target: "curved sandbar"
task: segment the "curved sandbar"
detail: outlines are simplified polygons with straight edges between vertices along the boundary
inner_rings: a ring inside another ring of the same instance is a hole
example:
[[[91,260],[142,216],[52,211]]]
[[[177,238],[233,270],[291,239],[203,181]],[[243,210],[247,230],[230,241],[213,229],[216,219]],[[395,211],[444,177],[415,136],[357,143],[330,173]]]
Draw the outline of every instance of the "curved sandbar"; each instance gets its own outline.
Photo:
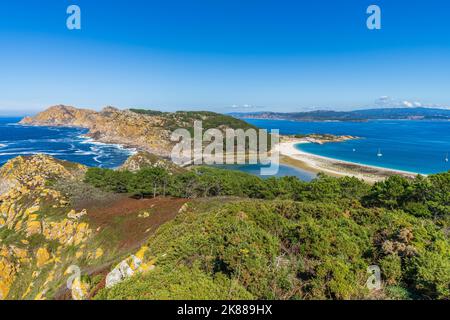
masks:
[[[317,173],[322,172],[329,175],[338,177],[347,176],[352,176],[370,183],[373,183],[384,179],[393,175],[401,175],[409,178],[413,178],[419,174],[417,173],[360,164],[321,156],[305,152],[296,148],[296,145],[304,143],[312,143],[311,139],[300,139],[292,138],[280,142],[276,147],[280,154],[280,162],[294,166],[312,172]]]

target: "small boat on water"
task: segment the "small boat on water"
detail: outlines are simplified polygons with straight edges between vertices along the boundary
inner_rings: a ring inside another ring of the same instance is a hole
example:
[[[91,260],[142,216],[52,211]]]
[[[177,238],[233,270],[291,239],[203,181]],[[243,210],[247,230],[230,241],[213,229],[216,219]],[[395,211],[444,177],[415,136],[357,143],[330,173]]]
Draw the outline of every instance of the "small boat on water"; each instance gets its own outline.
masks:
[[[449,162],[449,155],[447,152],[445,159],[444,160],[445,162]]]
[[[377,157],[383,157],[383,155],[381,151],[381,149],[378,149]]]

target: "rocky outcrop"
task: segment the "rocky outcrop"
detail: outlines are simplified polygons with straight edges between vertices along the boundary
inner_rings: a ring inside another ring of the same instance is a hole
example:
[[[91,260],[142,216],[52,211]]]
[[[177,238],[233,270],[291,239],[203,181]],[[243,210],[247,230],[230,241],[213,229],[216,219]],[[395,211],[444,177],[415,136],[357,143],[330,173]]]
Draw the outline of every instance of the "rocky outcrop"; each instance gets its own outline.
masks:
[[[148,255],[148,246],[143,246],[137,253],[120,262],[106,277],[106,288],[110,288],[117,284],[134,275],[140,273],[146,272],[154,269],[155,265],[156,259],[152,259],[145,262]]]
[[[20,124],[29,125],[62,126],[70,126],[81,127],[89,129],[88,135],[98,141],[108,143],[121,144],[130,147],[136,147],[158,155],[168,156],[172,148],[170,140],[170,132],[165,125],[166,118],[158,115],[145,115],[136,113],[129,110],[120,110],[113,107],[107,107],[99,112],[83,109],[79,109],[69,106],[59,105],[50,108],[34,117],[27,117],[22,120]]]
[[[51,157],[43,155],[36,155],[29,157],[18,157],[9,161],[0,170],[0,180],[3,185],[0,196],[0,299],[45,299],[47,291],[55,285],[63,273],[63,266],[76,258],[80,258],[84,255],[89,256],[87,252],[75,257],[74,249],[81,250],[93,234],[89,224],[81,219],[88,212],[84,210],[70,218],[67,213],[74,213],[68,208],[69,202],[65,195],[52,186],[57,181],[75,182],[83,177],[87,168],[81,165],[57,160]],[[15,287],[15,281],[20,281],[21,285]]]
[[[28,117],[24,118],[21,122],[23,124],[39,125],[62,126],[69,126],[84,127],[88,128],[93,125],[97,118],[98,113],[94,111],[85,109],[79,109],[74,107],[61,105],[56,105],[58,106],[53,106],[33,117]]]
[[[170,161],[163,158],[147,152],[138,152],[138,153],[129,157],[126,161],[120,168],[120,170],[127,170],[133,172],[139,171],[144,168],[162,168],[166,170],[170,173],[180,173],[186,170],[175,164]]]

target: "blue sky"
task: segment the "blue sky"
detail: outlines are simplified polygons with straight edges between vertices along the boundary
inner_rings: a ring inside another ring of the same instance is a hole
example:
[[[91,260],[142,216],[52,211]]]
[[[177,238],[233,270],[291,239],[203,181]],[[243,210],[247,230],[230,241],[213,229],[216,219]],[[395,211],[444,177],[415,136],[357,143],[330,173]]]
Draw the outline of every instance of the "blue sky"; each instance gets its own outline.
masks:
[[[347,0],[343,1],[227,0],[130,0],[126,1],[88,0],[17,0],[0,2],[0,114],[20,114],[31,113],[51,105],[60,103],[98,109],[106,105],[153,108],[162,110],[205,109],[222,112],[263,110],[296,111],[320,108],[350,109],[380,105],[403,105],[408,101],[431,105],[450,106],[450,3],[445,0]],[[82,30],[72,32],[66,28],[66,8],[72,4],[80,5],[82,15]],[[371,4],[380,5],[382,12],[382,30],[371,31],[366,28],[366,8]]]

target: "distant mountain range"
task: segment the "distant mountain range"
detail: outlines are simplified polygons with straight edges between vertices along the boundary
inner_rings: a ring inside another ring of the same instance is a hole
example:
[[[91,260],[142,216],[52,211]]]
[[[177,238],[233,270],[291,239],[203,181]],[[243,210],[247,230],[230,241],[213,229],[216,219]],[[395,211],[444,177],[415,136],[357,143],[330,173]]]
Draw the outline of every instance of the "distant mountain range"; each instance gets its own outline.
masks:
[[[246,113],[240,112],[230,113],[230,115],[238,118],[257,119],[275,119],[282,120],[305,121],[362,121],[388,119],[391,120],[412,119],[419,120],[450,120],[450,110],[446,109],[428,108],[419,107],[417,108],[384,108],[348,111],[334,111],[322,110],[306,112],[281,113],[277,112],[254,112]]]

